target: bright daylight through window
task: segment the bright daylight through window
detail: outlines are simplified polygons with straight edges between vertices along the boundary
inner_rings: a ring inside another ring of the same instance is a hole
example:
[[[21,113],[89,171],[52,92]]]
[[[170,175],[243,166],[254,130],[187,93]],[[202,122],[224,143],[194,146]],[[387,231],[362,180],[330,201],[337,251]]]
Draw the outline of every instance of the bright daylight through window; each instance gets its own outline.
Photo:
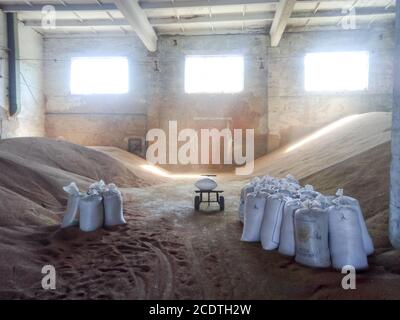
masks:
[[[128,59],[124,57],[81,57],[71,59],[71,69],[70,88],[72,94],[80,94],[84,95],[97,94],[121,94],[129,92],[129,68]]]
[[[305,87],[306,91],[358,91],[368,89],[369,73],[369,53],[364,51],[359,51],[355,52],[339,52],[317,53],[310,53],[305,56]]]
[[[244,85],[244,58],[241,56],[187,56],[185,64],[185,89],[186,93],[237,93],[243,91]]]

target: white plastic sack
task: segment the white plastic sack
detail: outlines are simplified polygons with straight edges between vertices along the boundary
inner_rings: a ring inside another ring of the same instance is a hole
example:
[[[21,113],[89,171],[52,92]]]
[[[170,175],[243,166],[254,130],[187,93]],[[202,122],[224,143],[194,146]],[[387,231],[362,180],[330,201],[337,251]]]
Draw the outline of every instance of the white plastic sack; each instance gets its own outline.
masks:
[[[368,268],[367,256],[363,245],[362,234],[357,211],[353,206],[338,206],[329,207],[329,241],[333,268],[341,270],[345,265],[351,265],[357,270],[362,270]]]
[[[368,256],[373,254],[374,252],[374,247],[372,239],[369,234],[368,229],[365,222],[363,213],[360,205],[358,201],[354,198],[346,196],[343,195],[343,189],[339,189],[337,193],[337,198],[332,201],[336,204],[343,205],[349,205],[354,206],[354,207],[357,212],[361,230],[363,243],[364,248],[367,255]]]
[[[281,195],[287,198],[296,198],[297,196],[297,191],[293,189],[286,185],[285,185],[278,190],[277,191],[276,193]]]
[[[280,233],[279,252],[284,255],[289,256],[295,256],[296,251],[295,248],[295,234],[294,221],[294,217],[296,210],[302,208],[302,204],[300,200],[293,200],[286,202],[283,212],[281,231]]]
[[[299,186],[299,182],[293,175],[289,174],[288,174],[285,179],[287,181],[290,183],[295,184],[295,185]]]
[[[214,190],[217,186],[217,185],[216,181],[208,177],[204,178],[202,178],[195,183],[195,185],[199,190],[204,191],[210,191]]]
[[[267,175],[260,179],[259,183],[257,184],[259,185],[263,188],[269,188],[278,187],[280,183],[281,182],[277,179],[273,177]]]
[[[66,212],[63,218],[61,228],[65,228],[76,225],[78,224],[79,206],[80,198],[80,194],[79,190],[77,186],[73,181],[70,185],[63,187],[64,191],[69,194]]]
[[[104,226],[113,226],[127,224],[124,218],[123,209],[123,201],[121,193],[115,185],[111,184],[112,185],[108,185],[108,190],[103,193],[104,213]]]
[[[81,231],[88,232],[95,231],[103,225],[104,219],[104,212],[102,200],[101,196],[97,194],[92,194],[94,195],[89,195],[81,198],[79,206],[80,214],[80,219],[79,221]]]
[[[313,186],[309,185],[306,185],[305,187],[299,190],[300,198],[301,201],[314,200],[320,195],[321,195],[319,192],[315,191]]]
[[[245,205],[245,201],[241,200],[240,201],[238,214],[239,220],[242,223],[244,223],[244,215]]]
[[[90,195],[98,194],[100,195],[105,191],[106,187],[106,185],[104,181],[102,180],[99,181],[90,185],[87,193]]]
[[[248,242],[255,242],[260,241],[260,233],[266,202],[267,196],[268,195],[262,192],[257,193],[249,193],[246,198],[245,204],[244,225],[243,232],[241,240]]]
[[[254,186],[252,183],[248,183],[242,188],[241,193],[239,209],[239,219],[243,224],[244,222],[244,218],[245,200],[246,198],[248,193],[254,192]]]
[[[258,191],[259,191],[269,194],[267,195],[271,195],[277,193],[279,191],[278,187],[277,187],[273,185],[266,185],[262,186],[259,186],[255,187],[255,192]]]
[[[334,205],[333,201],[335,198],[335,196],[330,196],[318,195],[315,199],[319,204],[320,202],[321,208],[326,209]]]
[[[279,244],[280,233],[283,211],[285,203],[284,197],[279,194],[275,194],[277,195],[272,195],[267,198],[264,214],[264,216],[261,227],[261,238],[262,246],[264,250],[274,250],[278,248]]]
[[[331,264],[329,247],[328,242],[328,214],[326,210],[316,207],[309,203],[304,208],[297,210],[295,214],[295,229],[296,251],[295,261],[301,264],[312,267],[325,268],[330,267]]]
[[[259,177],[254,177],[250,182],[251,184],[256,185],[260,183],[262,179]]]

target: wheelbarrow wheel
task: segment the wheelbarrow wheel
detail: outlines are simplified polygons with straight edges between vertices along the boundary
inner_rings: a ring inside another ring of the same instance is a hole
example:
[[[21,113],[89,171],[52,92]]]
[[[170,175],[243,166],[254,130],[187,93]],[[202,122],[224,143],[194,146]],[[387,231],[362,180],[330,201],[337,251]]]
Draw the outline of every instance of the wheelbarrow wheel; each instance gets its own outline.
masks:
[[[225,203],[224,198],[223,196],[220,196],[219,199],[220,210],[223,211],[224,211],[225,207]]]
[[[195,196],[194,206],[196,211],[199,211],[200,207],[200,196]]]

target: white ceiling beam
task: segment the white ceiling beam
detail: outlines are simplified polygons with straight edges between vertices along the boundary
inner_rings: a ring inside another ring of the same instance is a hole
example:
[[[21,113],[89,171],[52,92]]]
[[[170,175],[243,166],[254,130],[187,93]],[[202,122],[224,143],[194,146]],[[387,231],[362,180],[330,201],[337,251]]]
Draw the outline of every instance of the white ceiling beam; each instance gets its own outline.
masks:
[[[144,11],[139,5],[137,0],[114,0],[114,3],[124,16],[125,18],[149,51],[154,52],[157,50],[157,42],[158,38]]]
[[[152,26],[156,27],[174,25],[184,25],[196,23],[223,22],[248,21],[274,21],[274,13],[267,12],[263,13],[253,12],[255,13],[246,13],[244,16],[242,13],[234,14],[223,14],[213,15],[211,18],[207,15],[197,17],[187,18],[181,16],[179,18],[150,18],[149,21]],[[80,27],[113,26],[130,26],[130,23],[125,19],[116,19],[90,19],[79,21],[75,20],[59,19],[56,23],[56,27]],[[307,12],[294,12],[289,19],[305,19],[307,20],[328,18],[339,19],[349,15],[341,10],[330,10],[328,11],[319,11],[315,14]],[[392,8],[386,10],[382,8],[360,8],[355,11],[357,12],[349,13],[359,17],[368,16],[373,16],[394,15],[396,9]],[[41,27],[41,20],[26,20],[22,22],[26,25],[24,26],[37,27]]]
[[[168,9],[176,9],[202,7],[212,7],[225,6],[236,5],[259,4],[273,4],[278,3],[278,0],[207,0],[185,0],[187,1],[171,2],[166,1],[164,2],[146,2],[140,1],[140,5],[143,9],[147,10]]]
[[[149,20],[150,24],[154,27],[183,24],[184,25],[200,23],[221,22],[250,21],[272,21],[274,17],[274,13],[250,13],[244,16],[241,14],[224,14],[216,15],[211,18],[208,15],[204,16],[187,19],[180,17],[179,19],[175,18],[150,18]],[[131,24],[125,19],[89,19],[81,21],[65,19],[56,21],[56,27],[71,27],[112,26],[128,26]],[[25,26],[34,27],[41,27],[41,20],[24,20],[23,22]]]
[[[242,13],[232,14],[224,14],[212,15],[210,18],[210,15],[187,17],[182,16],[178,19],[174,18],[151,18],[150,22],[153,26],[157,27],[166,25],[177,24],[181,23],[186,25],[189,24],[203,23],[224,22],[247,21],[272,21],[274,17],[274,13],[269,12],[261,13],[256,12],[254,13],[248,13],[244,16]]]
[[[311,32],[315,31],[319,32],[338,31],[343,31],[343,30],[342,26],[337,26],[336,24],[330,25],[318,25],[303,27],[305,26],[298,26],[288,27],[286,31],[286,32],[290,33],[295,32],[297,33],[302,32]],[[361,23],[357,23],[357,25],[356,29],[360,30],[368,28],[368,26],[369,22],[359,22]],[[393,21],[387,21],[383,22],[383,21],[379,23],[382,26],[388,26],[393,24]],[[392,17],[391,20],[393,20]]]
[[[271,46],[274,47],[278,46],[286,27],[295,5],[296,0],[280,0],[277,9],[275,13],[275,17],[270,30]]]
[[[130,26],[130,23],[125,19],[89,19],[80,21],[76,20],[62,19],[64,20],[57,20],[56,27],[92,27],[115,26]],[[23,22],[25,26],[34,27],[40,27],[42,24],[41,20],[25,20],[21,22]]]
[[[323,17],[329,18],[336,17],[341,18],[339,17],[358,16],[378,15],[395,14],[395,8],[390,8],[386,9],[383,7],[361,7],[363,8],[358,8],[348,12],[341,9],[331,10],[321,10],[315,13],[316,14],[311,14],[308,12],[301,11],[297,12],[293,12],[290,18],[325,18]]]
[[[171,2],[139,2],[141,8],[145,10],[170,9],[198,8],[209,7],[217,7],[233,5],[271,4],[274,5],[279,5],[279,0],[211,0],[207,1],[203,0],[185,0],[187,1]],[[57,11],[100,11],[117,10],[115,4],[111,3],[102,3],[98,2],[96,3],[87,3],[81,4],[77,3],[71,4],[65,3],[65,5],[60,4],[48,3],[49,4],[54,6]],[[31,5],[26,3],[22,4],[4,4],[0,5],[0,9],[5,12],[34,11],[41,11],[43,7],[47,3],[40,4],[31,3]],[[333,0],[304,0],[298,3],[305,5],[316,5],[319,3],[330,2]],[[381,6],[394,7],[396,3],[392,0],[391,0],[389,2]]]
[[[98,11],[117,10],[117,9],[114,3],[100,4],[95,3],[89,4],[58,4],[51,3],[47,4],[54,7],[56,11]],[[41,12],[43,8],[46,4],[30,4],[32,5],[24,4],[4,4],[0,5],[0,9],[4,12],[32,12],[37,11]]]
[[[217,7],[234,5],[263,4],[277,4],[280,0],[211,0],[207,1],[201,0],[187,0],[174,3],[170,2],[139,2],[140,7],[145,10],[170,9],[174,9],[211,7]],[[88,4],[65,4],[67,5],[60,4],[48,3],[49,5],[53,5],[57,11],[87,11],[96,10],[100,11],[109,10],[117,10],[116,5],[112,3],[100,4],[96,3]],[[5,12],[34,11],[41,11],[46,4],[41,4],[8,4],[0,5],[0,8]],[[322,0],[326,2],[330,0]],[[308,2],[315,2],[313,1],[305,1]],[[132,0],[136,2],[138,0]]]
[[[145,10],[152,10],[171,9],[175,8],[176,9],[201,8],[208,7],[219,7],[223,6],[244,5],[270,4],[274,5],[278,5],[280,1],[278,0],[180,0],[182,1],[172,3],[168,1],[156,2],[139,1],[140,6]],[[319,3],[329,3],[335,0],[301,0],[298,4],[309,5],[316,5]],[[342,2],[344,3],[351,0],[338,0],[338,2]]]

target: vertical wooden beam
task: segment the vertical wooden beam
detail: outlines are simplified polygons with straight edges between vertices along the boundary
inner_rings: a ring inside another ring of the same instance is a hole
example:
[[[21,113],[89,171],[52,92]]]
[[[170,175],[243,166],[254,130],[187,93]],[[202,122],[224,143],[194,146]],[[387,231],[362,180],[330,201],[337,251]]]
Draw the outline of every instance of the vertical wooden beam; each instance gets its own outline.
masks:
[[[394,247],[400,249],[400,0],[396,0],[396,44],[394,58],[394,83],[392,121],[392,155],[391,176],[390,199],[389,233],[389,237],[391,242]]]
[[[115,5],[121,12],[132,27],[133,29],[149,51],[154,52],[157,50],[157,42],[158,38],[145,13],[139,5],[137,0],[114,0]]]
[[[295,5],[296,0],[280,0],[275,15],[270,31],[271,44],[272,48],[278,46],[284,32],[286,28],[287,24]]]

